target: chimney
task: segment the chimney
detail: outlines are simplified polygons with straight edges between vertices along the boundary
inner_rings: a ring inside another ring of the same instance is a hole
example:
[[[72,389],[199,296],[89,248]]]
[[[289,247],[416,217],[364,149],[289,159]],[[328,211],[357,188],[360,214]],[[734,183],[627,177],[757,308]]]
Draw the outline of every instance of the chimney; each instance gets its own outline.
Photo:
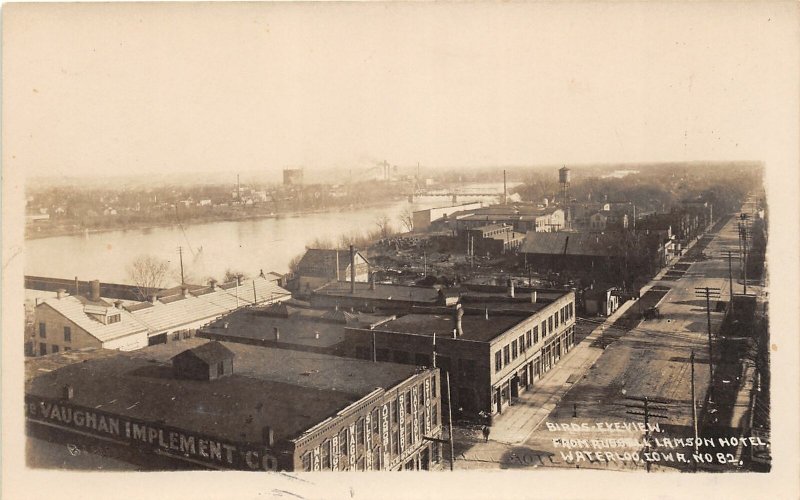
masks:
[[[370,290],[375,290],[375,278],[374,273],[370,272],[369,275]]]
[[[118,309],[122,309],[123,305],[123,302],[120,300],[118,300],[114,302],[115,307]]]
[[[99,301],[100,299],[100,284],[99,280],[93,280],[91,283],[91,297],[90,297],[92,301]]]
[[[277,326],[273,328],[274,332],[275,339],[274,339],[276,342],[280,340],[280,336],[279,329]]]
[[[79,281],[77,276],[76,275],[74,279],[75,283],[75,294],[76,296],[79,295]]]
[[[209,282],[209,284],[211,288],[212,291],[216,291],[217,289],[217,282],[215,279],[211,279]]]
[[[63,390],[62,395],[64,400],[72,400],[74,396],[74,388],[72,385],[68,384],[63,386]]]
[[[513,279],[508,279],[508,294],[510,298],[514,298],[515,296],[515,285]]]
[[[462,319],[464,312],[461,304],[457,304],[455,314],[455,332],[458,337],[463,336]]]
[[[150,301],[152,304],[156,304],[158,299],[157,300],[157,295],[154,294],[150,296]]]
[[[188,287],[184,285],[182,285],[181,288],[181,294],[184,298],[188,296]]]
[[[355,250],[353,245],[350,245],[349,250],[350,248],[350,252],[351,282],[351,294],[355,294],[355,277],[356,273],[355,268]]]
[[[238,285],[241,286],[242,286],[243,282],[243,275],[237,275],[236,280]]]
[[[57,299],[61,299],[65,297],[66,293],[66,290],[64,289],[58,289],[56,293],[57,293]]]
[[[537,293],[535,289],[533,290],[531,290],[531,303],[536,303],[537,301]]]
[[[262,444],[270,447],[274,446],[274,436],[273,429],[269,426],[264,426],[262,429]]]

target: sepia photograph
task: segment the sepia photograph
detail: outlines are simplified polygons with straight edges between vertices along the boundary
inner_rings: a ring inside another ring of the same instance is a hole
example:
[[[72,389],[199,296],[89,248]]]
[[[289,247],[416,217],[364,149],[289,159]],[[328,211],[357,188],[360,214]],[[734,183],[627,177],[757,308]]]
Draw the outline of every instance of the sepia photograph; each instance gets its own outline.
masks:
[[[3,312],[3,496],[9,498],[622,498],[797,498],[800,492],[798,461],[798,177],[800,86],[798,8],[794,2],[252,2],[109,3],[4,3],[2,12]]]

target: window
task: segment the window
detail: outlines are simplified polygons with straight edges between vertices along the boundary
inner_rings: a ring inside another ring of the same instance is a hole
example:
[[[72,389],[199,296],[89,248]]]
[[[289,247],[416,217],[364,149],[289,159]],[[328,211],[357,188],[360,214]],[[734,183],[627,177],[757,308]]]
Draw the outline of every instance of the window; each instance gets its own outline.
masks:
[[[312,458],[311,457],[311,452],[308,452],[302,455],[302,466],[304,471],[311,471]]]
[[[539,333],[538,326],[533,328],[533,342],[534,344],[538,343],[539,339]]]
[[[44,322],[40,322],[39,325],[39,334],[40,338],[46,338],[46,325]]]
[[[391,444],[392,454],[397,455],[399,454],[399,429],[395,429],[392,433],[392,442]]]
[[[405,395],[405,411],[406,415],[411,414],[412,410],[411,392],[407,391]]]
[[[390,404],[391,422],[393,424],[397,423],[399,416],[398,409],[398,405],[397,401],[393,400]]]
[[[364,431],[365,423],[364,419],[359,419],[356,425],[356,446],[364,446]]]
[[[217,372],[218,376],[220,376],[224,374],[224,363],[225,362],[221,361],[217,363]]]
[[[191,337],[191,330],[184,330],[182,333],[182,338],[186,339]]]
[[[380,417],[380,412],[378,408],[375,408],[372,413],[371,421],[372,425],[372,432],[375,433],[379,433]]]
[[[59,346],[57,345],[52,345],[52,353],[58,353],[59,351]]]
[[[108,324],[117,323],[115,322],[120,322],[121,318],[121,315],[119,314],[116,314],[108,316]]]
[[[529,330],[526,335],[527,345],[526,343],[528,349],[529,348],[532,346],[532,330]]]
[[[541,326],[541,333],[543,338],[546,336],[547,332],[547,323],[546,321],[542,321]]]
[[[504,365],[507,365],[510,361],[510,349],[508,345],[505,345],[503,349],[503,355]]]
[[[175,341],[179,341],[181,338],[180,332],[176,332],[172,334],[172,340]]]
[[[341,456],[347,456],[349,451],[347,439],[347,429],[343,429],[339,435],[339,445],[340,449],[339,451]],[[347,461],[341,460],[339,462],[345,462]]]
[[[495,352],[495,371],[498,372],[502,369],[502,355],[500,350],[499,350]]]
[[[553,314],[553,317],[555,328],[558,328],[559,322],[559,317],[558,312],[557,312]]]
[[[431,418],[432,426],[434,427],[438,425],[438,409],[436,404],[431,405]]]
[[[42,356],[47,354],[47,344],[45,343],[40,343],[39,346],[39,352]]]
[[[67,342],[71,342],[71,327],[67,326],[64,326],[64,341]]]
[[[424,392],[424,383],[420,383],[418,387],[418,406],[424,406],[425,393]]]
[[[321,469],[325,470],[331,468],[331,440],[326,440],[321,446]]]
[[[513,340],[511,344],[511,359],[513,360],[517,358],[518,354],[517,340]]]
[[[526,348],[525,339],[524,335],[521,335],[518,340],[518,341],[520,348],[520,352],[524,352]],[[531,333],[527,334],[530,335],[530,334]]]
[[[435,376],[431,378],[431,395],[432,399],[437,397],[437,381]]]
[[[409,446],[414,444],[414,435],[412,431],[412,426],[413,420],[409,418],[409,419],[406,420],[405,426],[405,430],[407,445],[410,445]]]
[[[552,333],[553,329],[553,318],[552,316],[548,318],[548,331]]]

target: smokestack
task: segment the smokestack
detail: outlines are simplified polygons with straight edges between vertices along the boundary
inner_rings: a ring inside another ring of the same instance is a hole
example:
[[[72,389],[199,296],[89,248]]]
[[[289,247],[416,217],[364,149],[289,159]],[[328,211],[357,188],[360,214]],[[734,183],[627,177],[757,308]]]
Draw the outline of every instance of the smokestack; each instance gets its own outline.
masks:
[[[512,279],[508,279],[508,295],[511,299],[515,297],[515,287],[514,280]]]
[[[280,340],[280,336],[279,329],[276,325],[276,327],[274,327],[274,331],[275,341],[279,341]]]
[[[94,301],[99,301],[100,299],[100,284],[99,280],[93,280],[91,283],[91,300]]]
[[[336,282],[340,281],[340,267],[339,256],[339,252],[338,247],[335,251],[335,258],[336,278]]]
[[[531,293],[531,303],[536,303],[537,301],[537,294],[536,290],[532,290]]]
[[[506,170],[504,170],[503,173],[503,204],[507,204],[507,189],[506,174]]]
[[[462,320],[464,313],[463,309],[461,304],[457,304],[455,314],[455,334],[459,337],[463,335]]]
[[[350,271],[351,279],[351,294],[355,294],[355,250],[353,245],[350,245],[349,249],[350,251],[350,261],[351,273]]]

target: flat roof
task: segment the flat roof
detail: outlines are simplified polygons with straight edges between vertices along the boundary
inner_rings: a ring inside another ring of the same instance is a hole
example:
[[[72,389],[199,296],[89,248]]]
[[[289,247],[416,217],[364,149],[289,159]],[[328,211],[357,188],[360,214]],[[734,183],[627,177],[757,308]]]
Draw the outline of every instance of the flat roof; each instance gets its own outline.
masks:
[[[372,325],[388,320],[392,316],[386,316],[338,311],[339,315],[346,315],[350,320],[346,322],[332,320],[336,313],[332,311],[299,309],[288,307],[289,317],[280,317],[265,315],[260,311],[252,308],[242,309],[225,316],[202,328],[203,331],[233,339],[242,339],[272,341],[275,339],[274,328],[278,327],[280,343],[294,344],[327,348],[344,341],[344,330],[346,326],[361,328],[368,328]]]
[[[234,343],[222,343],[234,353],[234,374],[214,381],[191,380],[173,377],[170,361],[174,355],[207,342],[203,339],[194,338],[129,352],[86,350],[70,354],[82,360],[39,375],[27,381],[25,393],[46,398],[61,399],[63,385],[70,384],[75,389],[71,404],[97,409],[131,419],[148,421],[238,442],[261,442],[263,426],[271,426],[276,440],[292,439],[378,388],[389,389],[420,371],[414,366],[343,358],[320,354],[251,346]],[[40,357],[25,361],[28,372],[40,373]],[[48,358],[46,366],[52,367],[53,360]]]
[[[351,293],[351,282],[332,282],[314,291],[314,293],[319,295],[342,296],[370,299],[396,300],[422,302],[436,302],[438,295],[438,289],[431,287],[411,286],[377,283],[374,290],[370,289],[369,283],[355,282],[355,293]]]
[[[432,337],[435,331],[437,337],[452,338],[452,333],[455,326],[454,314],[424,314],[412,313],[397,318],[374,329],[375,331],[405,333]],[[519,314],[515,315],[501,314],[490,312],[488,321],[484,314],[464,314],[462,318],[462,326],[463,334],[459,339],[482,342],[488,342],[528,318]]]

